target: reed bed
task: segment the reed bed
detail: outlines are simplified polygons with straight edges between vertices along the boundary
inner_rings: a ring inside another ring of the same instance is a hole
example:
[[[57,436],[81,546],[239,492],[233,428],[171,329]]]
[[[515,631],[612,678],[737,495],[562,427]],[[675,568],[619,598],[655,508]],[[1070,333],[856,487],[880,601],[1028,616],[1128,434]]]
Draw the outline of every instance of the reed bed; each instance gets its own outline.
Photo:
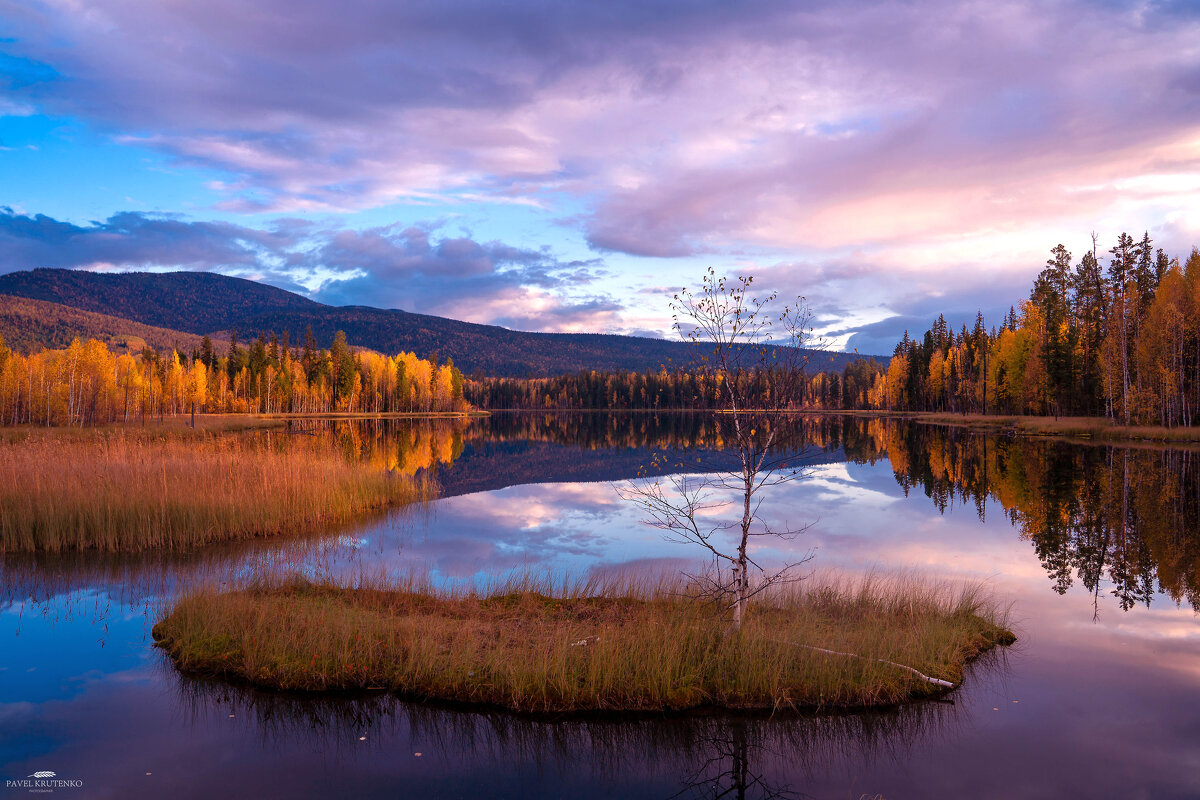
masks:
[[[758,596],[739,633],[729,633],[726,612],[690,597],[688,585],[677,579],[650,581],[603,579],[568,586],[526,578],[476,591],[439,591],[418,581],[397,582],[364,581],[346,587],[291,578],[227,592],[201,587],[182,597],[153,629],[154,638],[184,672],[245,681],[264,688],[313,692],[381,689],[411,698],[480,704],[522,712],[657,711],[707,707],[750,710],[886,706],[947,691],[894,664],[901,664],[957,685],[969,660],[996,645],[1014,642],[1002,609],[977,588],[959,590],[907,580],[822,583]],[[814,647],[854,654],[830,654]]]
[[[356,463],[323,438],[277,434],[150,433],[126,430],[32,433],[0,442],[0,552],[59,552],[68,551],[139,552],[155,548],[183,549],[224,541],[289,533],[314,533],[354,521],[376,510],[431,497],[435,489],[429,482],[394,474],[369,463]]]

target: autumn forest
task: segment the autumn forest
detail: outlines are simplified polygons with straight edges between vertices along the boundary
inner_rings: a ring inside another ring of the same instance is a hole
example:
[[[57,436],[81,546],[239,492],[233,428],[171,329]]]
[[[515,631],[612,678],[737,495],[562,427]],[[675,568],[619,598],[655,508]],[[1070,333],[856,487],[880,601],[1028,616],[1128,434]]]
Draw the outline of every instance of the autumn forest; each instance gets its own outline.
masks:
[[[240,347],[235,336],[224,355],[218,354],[207,336],[191,355],[173,349],[164,354],[147,347],[138,355],[115,354],[100,340],[75,341],[67,348],[24,355],[9,350],[0,339],[0,419],[6,424],[20,424],[81,426],[202,412],[236,413],[423,412],[461,411],[464,407],[462,375],[448,359],[443,365],[405,352],[392,357],[369,351],[353,352],[340,331],[329,349],[320,349],[310,333],[302,347],[290,349],[286,336],[262,335],[248,347]]]
[[[1184,264],[1153,248],[1148,234],[1138,242],[1123,232],[1108,253],[1109,267],[1103,269],[1096,249],[1086,252],[1074,267],[1072,254],[1061,244],[1053,248],[1027,299],[1007,315],[998,328],[988,330],[981,315],[970,332],[964,327],[956,334],[941,316],[920,339],[907,336],[898,344],[886,371],[875,376],[868,389],[858,385],[843,398],[847,408],[1024,414],[1104,416],[1125,424],[1194,425],[1200,405],[1200,253],[1194,249]]]

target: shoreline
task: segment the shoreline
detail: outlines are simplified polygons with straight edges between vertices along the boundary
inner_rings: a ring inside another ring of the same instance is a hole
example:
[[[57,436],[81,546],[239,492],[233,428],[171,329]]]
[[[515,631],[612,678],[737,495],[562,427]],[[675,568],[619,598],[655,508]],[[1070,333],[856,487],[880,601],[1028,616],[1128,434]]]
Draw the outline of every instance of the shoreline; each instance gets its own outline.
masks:
[[[277,429],[290,422],[309,420],[330,421],[483,419],[497,414],[599,414],[726,414],[718,409],[670,408],[645,409],[637,408],[514,408],[492,409],[475,408],[457,412],[343,412],[232,414],[198,414],[193,429],[188,414],[173,415],[143,423],[138,421],[112,423],[85,428],[33,425],[0,425],[0,439],[22,433],[53,430],[71,431],[78,435],[94,432],[124,431],[217,433]],[[1082,442],[1136,442],[1175,445],[1200,445],[1200,427],[1171,427],[1144,425],[1125,426],[1103,417],[1070,417],[964,414],[947,412],[809,408],[786,411],[791,416],[830,416],[906,420],[921,424],[940,425],[1013,435],[1060,438]]]
[[[120,432],[132,434],[143,432],[147,434],[166,433],[190,434],[219,433],[280,429],[290,422],[307,420],[342,421],[385,419],[433,420],[446,419],[477,419],[491,416],[490,412],[478,408],[460,412],[324,412],[309,414],[274,414],[202,413],[196,415],[196,428],[192,427],[190,414],[175,414],[143,421],[116,422],[84,427],[55,425],[49,426],[34,424],[0,425],[0,441],[23,433],[68,432],[75,436]]]
[[[331,412],[303,413],[267,413],[254,415],[260,419],[274,421],[285,421],[310,419],[347,420],[370,419],[459,419],[484,418],[491,416],[491,412],[483,409],[471,409],[466,411],[452,412]]]
[[[1103,417],[1071,417],[963,414],[944,412],[910,412],[851,410],[847,411],[813,410],[801,413],[909,420],[918,424],[941,425],[1033,437],[1058,438],[1086,442],[1148,442],[1175,445],[1200,444],[1200,427],[1124,426]]]

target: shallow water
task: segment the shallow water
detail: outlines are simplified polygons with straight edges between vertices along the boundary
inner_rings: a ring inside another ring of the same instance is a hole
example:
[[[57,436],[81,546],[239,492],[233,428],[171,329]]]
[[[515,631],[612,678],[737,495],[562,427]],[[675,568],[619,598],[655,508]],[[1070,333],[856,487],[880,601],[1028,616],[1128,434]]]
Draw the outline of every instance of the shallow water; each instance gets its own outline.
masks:
[[[1127,449],[996,438],[902,423],[823,419],[806,423],[789,443],[812,466],[809,478],[780,487],[763,508],[779,522],[810,526],[802,536],[758,551],[767,560],[795,560],[811,552],[806,569],[854,573],[902,570],[953,580],[982,580],[1011,606],[1019,644],[982,658],[945,702],[916,704],[884,713],[795,719],[683,718],[540,720],[406,704],[384,697],[310,700],[185,679],[151,646],[149,632],[164,599],[193,580],[235,580],[266,564],[339,575],[428,570],[440,584],[486,584],[515,569],[571,576],[609,570],[688,568],[697,564],[694,550],[664,540],[614,488],[649,468],[651,452],[666,452],[671,470],[700,471],[727,463],[715,431],[701,416],[595,415],[502,415],[464,425],[367,425],[339,430],[340,449],[352,457],[377,459],[398,470],[435,472],[444,499],[309,541],[257,541],[180,556],[5,558],[0,576],[0,780],[19,780],[41,769],[84,784],[54,792],[66,797],[385,797],[716,797],[743,791],[745,797],[1200,797],[1200,625],[1194,609],[1200,584],[1200,455],[1180,450]]]

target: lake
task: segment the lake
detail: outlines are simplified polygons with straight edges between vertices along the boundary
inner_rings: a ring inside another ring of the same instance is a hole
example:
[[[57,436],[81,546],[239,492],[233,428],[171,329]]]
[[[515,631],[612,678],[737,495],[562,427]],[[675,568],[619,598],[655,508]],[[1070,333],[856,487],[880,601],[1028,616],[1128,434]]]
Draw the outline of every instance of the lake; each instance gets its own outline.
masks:
[[[707,715],[543,719],[405,703],[386,696],[304,698],[185,678],[152,645],[150,630],[166,600],[193,581],[240,581],[260,570],[284,569],[337,577],[428,571],[438,584],[488,586],[516,570],[570,577],[605,571],[688,570],[703,565],[696,550],[665,540],[616,489],[639,475],[709,471],[732,463],[713,424],[701,414],[508,414],[470,421],[345,423],[308,433],[331,437],[340,455],[437,478],[441,499],[313,538],[263,540],[175,555],[4,557],[0,574],[0,780],[19,780],[42,770],[83,784],[54,791],[63,797],[619,797],[1052,798],[1195,798],[1200,792],[1200,451],[988,435],[894,420],[818,417],[795,421],[785,445],[809,464],[806,478],[776,488],[762,508],[770,519],[808,529],[792,541],[764,541],[755,553],[773,563],[812,557],[801,569],[818,574],[895,573],[984,584],[1011,605],[1018,644],[991,652],[968,668],[965,684],[944,699],[865,714],[758,717]]]

